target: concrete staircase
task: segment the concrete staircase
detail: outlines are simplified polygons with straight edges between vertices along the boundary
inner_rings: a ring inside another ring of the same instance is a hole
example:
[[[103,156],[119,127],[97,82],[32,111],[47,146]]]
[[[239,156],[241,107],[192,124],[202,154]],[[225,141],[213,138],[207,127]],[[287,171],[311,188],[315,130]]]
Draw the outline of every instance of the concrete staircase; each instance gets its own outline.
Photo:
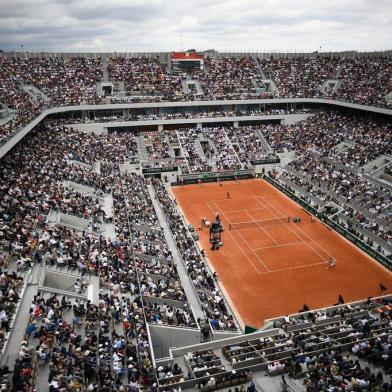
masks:
[[[263,79],[269,79],[266,75],[261,65],[258,60],[257,58],[256,60],[257,66],[261,76],[262,76]]]
[[[125,85],[124,81],[119,81],[118,83],[117,81],[118,91],[119,95],[125,95],[126,91],[125,89]]]
[[[200,139],[196,139],[198,140],[195,140],[195,147],[198,153],[203,160],[206,160],[206,156],[205,155],[202,147],[200,141]]]
[[[278,95],[279,93],[278,89],[273,79],[271,79],[269,75],[266,75],[258,59],[256,59],[258,69],[263,80],[262,80],[266,87],[265,91],[268,92],[269,92],[273,95]]]
[[[149,162],[149,156],[146,148],[146,144],[143,136],[142,136],[135,137],[135,138],[137,146],[137,152],[140,162]]]
[[[67,160],[67,162],[68,164],[78,166],[82,168],[82,169],[93,170],[93,166],[90,165],[76,160],[70,159],[71,160]]]
[[[340,154],[347,150],[347,149],[351,148],[355,146],[355,142],[349,141],[343,141],[334,147],[334,150],[336,154]]]
[[[81,232],[86,231],[90,231],[91,229],[90,225],[91,221],[72,215],[65,214],[59,211],[55,211],[51,210],[47,218],[48,224],[53,225],[64,227]],[[113,223],[97,223],[98,230],[95,232],[97,235],[101,235],[108,239],[112,240],[116,240],[115,227]],[[107,208],[110,209],[112,214],[113,208],[112,200],[111,202],[109,199]]]
[[[268,153],[273,153],[273,150],[269,144],[260,130],[261,129],[256,129],[256,133],[259,138],[262,142],[263,145],[267,152]]]
[[[385,96],[385,98],[386,102],[390,105],[392,105],[392,91]]]
[[[186,79],[188,80],[182,80],[182,89],[185,94],[190,94],[203,95],[204,93],[200,83],[198,80]]]
[[[110,81],[107,67],[108,65],[106,56],[103,56],[101,59],[102,65],[102,69],[103,73],[102,82],[108,82]]]
[[[376,178],[380,177],[383,173],[386,167],[388,167],[392,162],[392,156],[386,155],[382,155],[374,160],[373,160],[362,167],[363,172],[366,173],[371,176]]]
[[[46,103],[50,102],[50,98],[43,92],[35,86],[31,84],[24,84],[23,86],[22,84],[22,89],[28,94],[35,100],[39,100],[40,99],[44,101]]]
[[[336,92],[339,88],[341,84],[341,81],[337,79],[327,79],[322,85],[320,89],[320,92],[324,95],[328,94],[332,94]]]

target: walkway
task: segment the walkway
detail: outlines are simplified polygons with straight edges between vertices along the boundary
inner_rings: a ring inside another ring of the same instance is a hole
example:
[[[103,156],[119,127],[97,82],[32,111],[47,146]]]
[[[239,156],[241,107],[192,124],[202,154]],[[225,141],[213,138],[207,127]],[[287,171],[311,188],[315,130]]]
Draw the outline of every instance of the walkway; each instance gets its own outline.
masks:
[[[15,363],[21,344],[24,339],[26,333],[26,329],[28,325],[31,303],[32,305],[33,297],[37,294],[38,288],[38,273],[41,269],[41,264],[36,263],[27,277],[27,284],[16,315],[11,332],[8,337],[7,345],[3,355],[2,365],[8,365],[12,369]]]
[[[109,82],[109,76],[107,68],[108,64],[107,65],[107,60],[106,56],[103,56],[102,59],[102,71],[103,73],[102,82]]]
[[[171,231],[167,223],[161,206],[156,197],[155,191],[152,185],[147,185],[148,190],[155,210],[161,227],[164,229],[165,238],[170,250],[172,251],[173,259],[177,267],[177,271],[180,277],[182,285],[187,296],[189,302],[194,312],[196,318],[204,319],[205,316],[191,280],[186,270],[184,262],[178,250],[174,239]]]

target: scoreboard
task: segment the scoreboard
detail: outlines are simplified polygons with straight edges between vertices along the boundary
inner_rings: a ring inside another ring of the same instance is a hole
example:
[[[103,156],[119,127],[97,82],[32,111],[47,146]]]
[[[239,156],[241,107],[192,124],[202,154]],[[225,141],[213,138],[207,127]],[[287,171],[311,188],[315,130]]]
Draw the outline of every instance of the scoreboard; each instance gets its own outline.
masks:
[[[172,52],[170,56],[171,66],[173,72],[191,72],[197,70],[204,70],[204,55],[192,50],[191,51],[181,52]]]

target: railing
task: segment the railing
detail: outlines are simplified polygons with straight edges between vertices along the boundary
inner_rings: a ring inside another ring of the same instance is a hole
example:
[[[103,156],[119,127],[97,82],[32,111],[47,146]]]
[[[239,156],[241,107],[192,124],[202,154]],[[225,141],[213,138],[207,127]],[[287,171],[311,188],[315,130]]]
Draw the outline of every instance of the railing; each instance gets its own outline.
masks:
[[[281,57],[289,57],[293,58],[298,57],[306,58],[321,57],[343,57],[347,58],[364,57],[372,58],[373,57],[386,57],[392,55],[392,50],[378,51],[368,51],[359,52],[355,50],[338,52],[303,52],[299,51],[289,52],[267,52],[262,50],[250,51],[232,52],[222,51],[218,49],[206,52],[200,51],[206,55],[212,57],[223,57],[248,56],[260,58]],[[97,58],[108,57],[148,57],[150,58],[159,57],[163,60],[167,59],[171,52],[162,51],[150,52],[110,52],[112,51],[98,52],[95,51],[87,52],[83,49],[79,51],[67,52],[63,52],[58,49],[46,49],[40,52],[16,51],[0,52],[0,57],[15,57],[36,58],[61,57],[65,58],[74,57]]]

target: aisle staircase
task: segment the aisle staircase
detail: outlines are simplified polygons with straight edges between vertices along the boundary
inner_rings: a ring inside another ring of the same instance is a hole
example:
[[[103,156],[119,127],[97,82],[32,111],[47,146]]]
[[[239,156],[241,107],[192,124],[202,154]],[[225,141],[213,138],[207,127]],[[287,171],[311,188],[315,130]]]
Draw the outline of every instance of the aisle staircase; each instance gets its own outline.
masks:
[[[135,139],[137,146],[137,154],[141,163],[144,163],[149,162],[149,156],[146,148],[146,144],[143,136],[142,135],[140,136],[135,137]]]

